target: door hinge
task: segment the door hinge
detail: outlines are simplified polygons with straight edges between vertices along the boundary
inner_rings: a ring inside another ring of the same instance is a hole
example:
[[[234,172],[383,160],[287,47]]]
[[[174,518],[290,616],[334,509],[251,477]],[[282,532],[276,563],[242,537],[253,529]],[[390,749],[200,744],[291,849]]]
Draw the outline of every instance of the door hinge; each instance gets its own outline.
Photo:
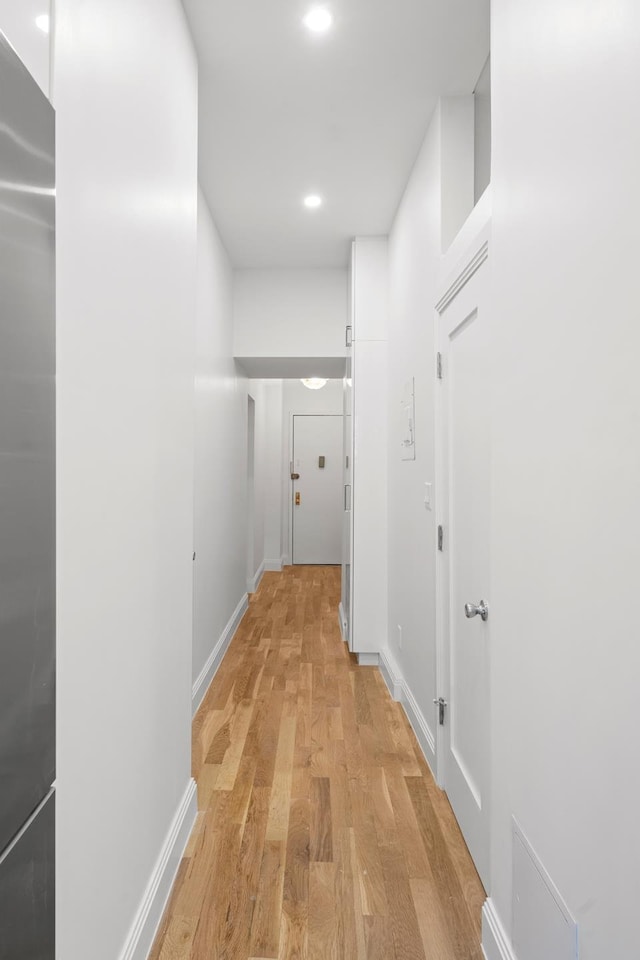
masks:
[[[443,362],[442,355],[439,351],[437,354],[437,379],[442,380],[443,378]]]
[[[447,706],[447,702],[441,697],[433,700],[433,703],[438,706],[438,711],[439,725],[442,726],[444,725],[445,713],[445,709]]]
[[[439,524],[437,534],[437,539],[438,551],[442,552],[444,547],[444,533],[443,526]]]

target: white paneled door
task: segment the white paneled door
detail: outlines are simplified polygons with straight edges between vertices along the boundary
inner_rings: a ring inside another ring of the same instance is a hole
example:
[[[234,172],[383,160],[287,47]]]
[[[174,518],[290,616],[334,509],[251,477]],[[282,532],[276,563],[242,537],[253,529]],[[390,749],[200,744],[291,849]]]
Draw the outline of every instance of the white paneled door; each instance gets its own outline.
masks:
[[[343,417],[338,415],[294,415],[293,420],[293,460],[292,505],[293,553],[292,560],[294,564],[340,564],[342,560],[343,487]]]
[[[441,387],[441,490],[440,617],[441,690],[447,705],[435,707],[444,723],[439,728],[439,773],[485,888],[489,878],[489,820],[490,740],[489,637],[490,630],[489,537],[490,472],[488,312],[487,308],[488,246],[485,242],[467,271],[439,306],[440,315]]]

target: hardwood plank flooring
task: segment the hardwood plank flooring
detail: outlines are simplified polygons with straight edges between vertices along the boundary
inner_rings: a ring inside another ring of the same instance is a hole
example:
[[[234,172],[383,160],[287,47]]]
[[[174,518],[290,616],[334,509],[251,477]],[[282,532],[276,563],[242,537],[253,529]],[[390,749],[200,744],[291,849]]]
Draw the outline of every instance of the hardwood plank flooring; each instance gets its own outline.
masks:
[[[378,669],[359,667],[340,639],[337,611],[340,587],[340,568],[301,566],[265,574],[193,724],[193,773],[198,785],[199,815],[149,960],[481,960],[480,913],[485,894],[445,795],[437,788],[401,707],[391,699]]]

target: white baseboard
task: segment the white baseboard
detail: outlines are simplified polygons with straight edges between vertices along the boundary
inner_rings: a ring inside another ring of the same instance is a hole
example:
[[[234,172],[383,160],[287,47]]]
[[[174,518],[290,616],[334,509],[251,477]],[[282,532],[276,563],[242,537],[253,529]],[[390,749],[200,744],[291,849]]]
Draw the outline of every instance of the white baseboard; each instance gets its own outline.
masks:
[[[289,555],[285,554],[282,558],[282,563],[283,567],[292,565],[291,564],[291,559]]]
[[[226,652],[230,642],[238,627],[248,607],[248,597],[246,593],[241,599],[214,648],[192,688],[192,715],[196,713]]]
[[[281,572],[283,564],[282,557],[274,560],[269,559],[265,559],[264,564],[264,571],[277,572]]]
[[[256,592],[258,588],[263,575],[265,571],[265,561],[263,560],[260,565],[253,578],[247,580],[247,592],[251,594]]]
[[[403,692],[402,703],[428,763],[435,777],[436,763],[436,747],[435,738],[407,683],[403,680]]]
[[[359,666],[371,667],[369,666],[378,667],[379,665],[379,653],[357,653],[358,661]]]
[[[502,925],[492,900],[488,898],[485,902],[482,912],[482,946],[484,957],[488,960],[517,960],[508,936]]]
[[[164,912],[175,878],[197,815],[197,803],[196,784],[194,780],[190,780],[163,845],[132,927],[119,960],[146,960],[150,952]]]
[[[393,699],[401,703],[410,722],[429,767],[435,776],[436,764],[436,747],[435,738],[406,680],[400,675],[398,670],[388,654],[382,651],[379,655],[379,666],[383,677]]]
[[[403,693],[402,688],[402,681],[398,677],[396,669],[384,652],[379,653],[379,668],[384,679],[391,696],[395,701],[402,702]]]

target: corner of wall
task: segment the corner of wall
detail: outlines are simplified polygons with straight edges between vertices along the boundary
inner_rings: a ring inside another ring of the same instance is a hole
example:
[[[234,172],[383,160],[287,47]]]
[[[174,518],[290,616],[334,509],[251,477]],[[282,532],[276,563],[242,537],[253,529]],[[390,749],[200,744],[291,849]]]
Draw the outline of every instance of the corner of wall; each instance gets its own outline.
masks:
[[[254,594],[258,589],[266,568],[266,562],[263,560],[260,564],[253,578],[249,579],[247,583],[247,590],[248,594]]]
[[[386,684],[393,699],[401,703],[418,741],[426,761],[435,779],[436,775],[436,741],[435,736],[422,712],[410,687],[388,650],[380,650],[379,655],[379,667]]]
[[[201,704],[226,652],[231,641],[240,624],[243,617],[248,608],[248,595],[244,594],[214,647],[200,674],[192,686],[192,712],[194,716]]]
[[[474,100],[473,95],[443,98],[440,102],[441,146],[441,202],[442,208],[441,239],[442,251],[447,251],[474,206],[475,153],[474,129],[475,125]]]
[[[119,960],[146,960],[151,949],[167,903],[185,850],[197,816],[197,794],[195,781],[190,779],[185,790],[158,857],[134,921]]]

